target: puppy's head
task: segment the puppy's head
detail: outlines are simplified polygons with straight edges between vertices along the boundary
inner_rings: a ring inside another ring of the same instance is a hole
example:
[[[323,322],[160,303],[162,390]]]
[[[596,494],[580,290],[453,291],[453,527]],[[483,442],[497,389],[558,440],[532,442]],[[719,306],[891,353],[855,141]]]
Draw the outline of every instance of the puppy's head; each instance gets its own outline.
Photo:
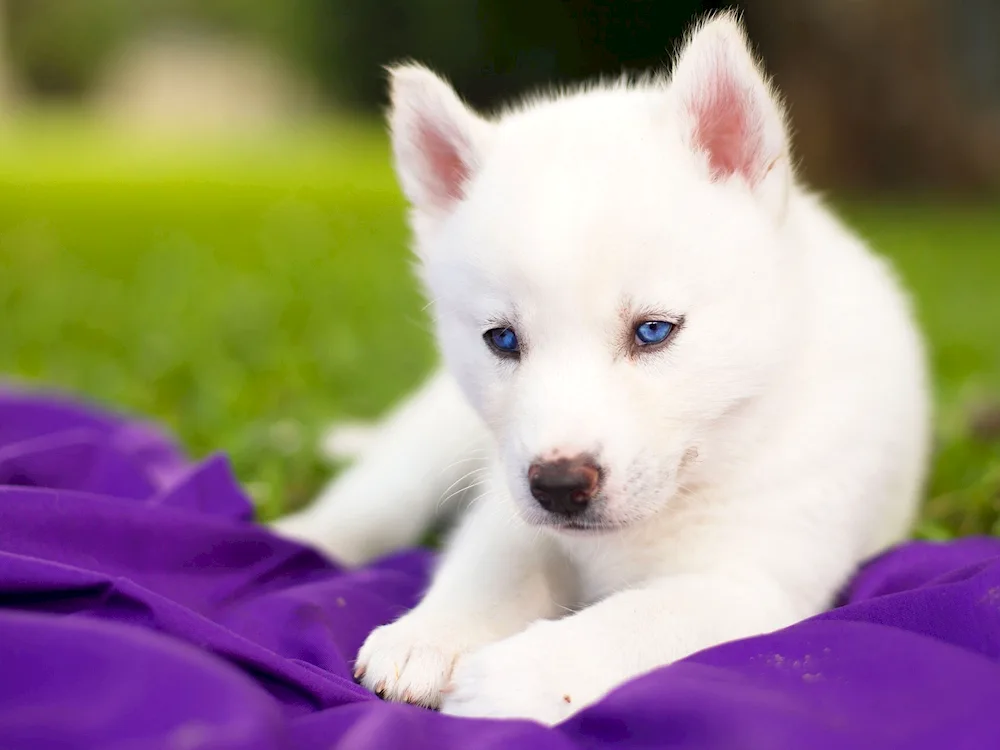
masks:
[[[613,529],[640,522],[670,504],[703,454],[724,438],[727,421],[771,379],[781,364],[787,333],[788,272],[796,262],[780,239],[792,178],[783,116],[733,16],[720,16],[699,27],[688,41],[669,80],[605,86],[532,102],[490,120],[471,112],[443,80],[420,66],[402,66],[391,71],[391,128],[397,174],[410,204],[415,251],[432,306],[443,358],[498,440],[514,502],[527,521],[567,529]]]

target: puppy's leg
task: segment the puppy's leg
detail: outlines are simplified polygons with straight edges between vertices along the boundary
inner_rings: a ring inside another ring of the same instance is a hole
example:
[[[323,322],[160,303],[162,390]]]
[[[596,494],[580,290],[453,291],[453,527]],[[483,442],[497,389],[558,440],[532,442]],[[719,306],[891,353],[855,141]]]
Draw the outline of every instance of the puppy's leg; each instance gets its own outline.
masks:
[[[514,634],[534,620],[559,614],[561,602],[571,596],[571,583],[565,563],[546,538],[516,518],[508,499],[492,494],[475,503],[449,549],[427,595],[416,608],[393,623],[374,630],[360,650],[355,669],[365,686],[388,699],[437,707],[450,682],[452,670],[459,657],[473,649]]]
[[[598,699],[625,681],[714,645],[777,630],[823,610],[854,567],[856,540],[852,542],[853,520],[842,512],[846,501],[835,484],[815,486],[812,475],[806,483],[787,486],[785,492],[735,493],[740,502],[694,509],[702,523],[685,522],[683,536],[671,539],[669,569],[558,621],[539,621],[507,639],[484,647],[461,659],[453,675],[453,690],[447,695],[441,710],[454,715],[520,717],[553,724]]]
[[[708,647],[729,640],[771,631],[794,622],[802,613],[766,578],[739,574],[710,573],[673,576],[640,588],[620,592],[576,614],[557,621],[539,621],[506,640],[484,647],[459,661],[453,677],[453,688],[445,697],[442,709],[447,714],[484,717],[528,718],[552,725],[600,698],[620,683]]]
[[[378,434],[356,462],[328,486],[310,507],[277,521],[272,528],[281,535],[309,543],[345,563],[358,564],[393,550],[416,542],[444,508],[448,493],[459,497],[466,486],[475,485],[485,471],[489,442],[487,432],[448,374],[439,372],[376,428]]]
[[[321,453],[327,458],[333,461],[357,461],[377,446],[377,441],[379,433],[379,424],[371,422],[338,422],[331,427],[322,438]]]

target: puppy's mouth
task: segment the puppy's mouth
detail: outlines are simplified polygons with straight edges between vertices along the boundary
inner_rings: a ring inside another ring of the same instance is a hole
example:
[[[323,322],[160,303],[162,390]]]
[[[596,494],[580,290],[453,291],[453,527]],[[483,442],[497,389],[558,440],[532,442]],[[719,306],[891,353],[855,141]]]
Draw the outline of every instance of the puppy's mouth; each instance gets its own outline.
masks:
[[[556,522],[548,525],[559,531],[571,534],[588,535],[596,535],[609,533],[622,529],[621,525],[604,522],[595,522],[589,523],[581,522],[568,521],[564,522]]]
[[[595,535],[611,533],[622,529],[624,525],[621,523],[598,518],[563,518],[551,516],[547,516],[537,519],[536,524],[559,532],[575,535]]]

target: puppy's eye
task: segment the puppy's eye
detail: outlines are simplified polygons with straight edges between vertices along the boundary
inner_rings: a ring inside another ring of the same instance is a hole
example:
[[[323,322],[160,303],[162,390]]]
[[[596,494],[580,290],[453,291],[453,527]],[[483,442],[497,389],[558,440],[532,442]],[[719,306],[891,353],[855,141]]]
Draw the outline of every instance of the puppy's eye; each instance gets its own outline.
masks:
[[[484,334],[484,339],[491,348],[497,353],[503,356],[512,356],[516,357],[520,351],[520,346],[516,332],[511,327],[504,327],[491,329]]]
[[[665,321],[645,321],[636,326],[635,331],[635,343],[641,347],[650,346],[663,343],[668,339],[675,327],[675,324]]]

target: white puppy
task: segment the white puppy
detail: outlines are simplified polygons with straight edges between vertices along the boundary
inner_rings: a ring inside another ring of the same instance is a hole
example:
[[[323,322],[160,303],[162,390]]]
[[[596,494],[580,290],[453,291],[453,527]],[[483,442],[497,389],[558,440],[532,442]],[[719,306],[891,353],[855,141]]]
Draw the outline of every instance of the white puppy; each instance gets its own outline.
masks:
[[[371,634],[357,658],[357,673],[367,687],[392,700],[409,701],[461,715],[523,717],[554,723],[637,675],[724,641],[772,631],[823,610],[860,561],[906,536],[919,502],[928,452],[929,408],[923,347],[906,301],[888,267],[796,182],[781,107],[764,79],[735,16],[721,15],[694,30],[669,79],[605,85],[530,101],[491,120],[471,112],[444,81],[420,66],[397,67],[391,73],[391,128],[398,179],[412,206],[412,227],[421,275],[428,291],[446,372],[437,375],[380,427],[358,462],[312,508],[278,523],[277,529],[355,563],[412,542],[428,527],[448,494],[462,492],[473,500],[424,600],[411,613]]]

